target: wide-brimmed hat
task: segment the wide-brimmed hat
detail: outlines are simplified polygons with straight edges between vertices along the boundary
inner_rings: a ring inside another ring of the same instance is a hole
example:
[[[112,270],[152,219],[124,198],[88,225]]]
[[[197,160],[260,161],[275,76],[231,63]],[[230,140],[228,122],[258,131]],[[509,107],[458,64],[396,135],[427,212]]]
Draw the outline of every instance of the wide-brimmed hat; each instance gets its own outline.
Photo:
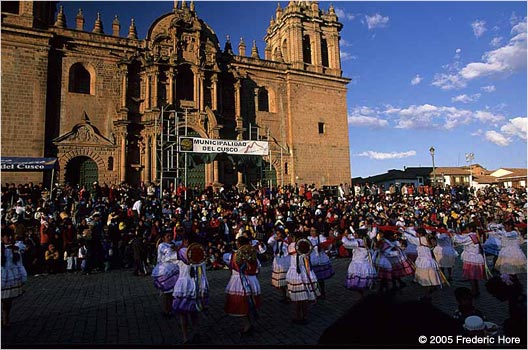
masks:
[[[484,320],[481,317],[477,316],[470,316],[466,318],[464,323],[463,328],[469,331],[477,331],[484,330],[486,327]]]

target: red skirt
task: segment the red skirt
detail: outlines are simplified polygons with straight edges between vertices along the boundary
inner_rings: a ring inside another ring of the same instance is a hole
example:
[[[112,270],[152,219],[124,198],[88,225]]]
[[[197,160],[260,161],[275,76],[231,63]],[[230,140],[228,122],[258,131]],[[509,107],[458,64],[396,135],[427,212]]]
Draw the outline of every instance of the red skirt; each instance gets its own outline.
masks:
[[[250,309],[250,300],[248,296],[239,295],[231,294],[226,294],[226,302],[224,310],[228,314],[234,316],[245,316],[249,314],[251,310]],[[262,302],[261,299],[261,295],[253,295],[251,302],[257,311],[260,307]]]
[[[484,280],[485,278],[485,269],[484,264],[476,264],[468,262],[463,262],[463,271],[462,276],[467,279],[474,280]]]

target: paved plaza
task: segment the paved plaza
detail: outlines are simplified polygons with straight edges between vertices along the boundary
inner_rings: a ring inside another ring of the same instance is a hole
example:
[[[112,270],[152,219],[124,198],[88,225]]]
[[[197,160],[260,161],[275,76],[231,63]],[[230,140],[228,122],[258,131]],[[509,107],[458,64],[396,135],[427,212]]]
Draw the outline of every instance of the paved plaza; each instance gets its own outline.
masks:
[[[131,270],[116,270],[105,273],[97,273],[86,276],[79,274],[61,274],[29,277],[26,294],[14,302],[10,328],[2,330],[2,348],[19,347],[25,348],[44,347],[179,347],[182,342],[177,318],[166,319],[162,316],[159,293],[153,286],[151,276],[142,277],[134,276]],[[271,268],[269,263],[262,267],[260,278],[264,301],[254,334],[241,338],[239,320],[224,313],[224,289],[230,274],[229,270],[208,271],[210,287],[210,307],[208,313],[204,315],[200,328],[202,347],[237,346],[241,345],[256,346],[304,346],[317,345],[320,335],[349,309],[359,299],[357,294],[347,290],[343,286],[349,259],[338,259],[333,261],[336,275],[327,282],[327,299],[319,302],[311,308],[310,321],[307,325],[292,324],[293,306],[279,303],[279,292],[270,286]],[[487,293],[482,283],[481,295],[476,301],[476,305],[490,321],[501,325],[508,316],[507,304],[498,301]],[[446,313],[452,314],[456,307],[453,288],[470,285],[460,279],[461,267],[459,262],[451,288],[445,288],[433,294],[433,304]],[[410,283],[395,296],[399,301],[416,300],[424,293],[420,286]],[[520,277],[526,286],[526,274]],[[372,315],[374,319],[383,315]]]

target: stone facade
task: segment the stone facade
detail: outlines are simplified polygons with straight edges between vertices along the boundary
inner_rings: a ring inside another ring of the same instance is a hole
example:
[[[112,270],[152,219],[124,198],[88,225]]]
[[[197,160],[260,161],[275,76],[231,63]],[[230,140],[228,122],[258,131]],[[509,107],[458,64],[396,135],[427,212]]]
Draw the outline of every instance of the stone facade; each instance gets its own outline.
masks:
[[[342,28],[332,6],[327,10],[320,9],[317,2],[291,2],[283,10],[279,5],[265,35],[266,49],[262,59],[254,41],[249,49],[241,38],[236,55],[228,37],[223,50],[213,30],[197,16],[194,2],[175,2],[173,11],[158,18],[151,26],[145,39],[138,39],[133,19],[125,37],[120,36],[121,23],[115,17],[109,35],[98,17],[92,29],[86,28],[81,9],[75,19],[75,28],[67,28],[65,16],[55,3],[26,1],[2,7],[2,156],[54,157],[59,159],[58,181],[82,182],[74,172],[89,172],[101,182],[114,183],[125,181],[133,183],[160,181],[162,160],[170,172],[172,153],[161,153],[162,130],[166,130],[165,147],[177,128],[180,136],[187,130],[206,138],[269,140],[271,152],[262,163],[220,154],[214,159],[201,157],[203,183],[252,184],[266,181],[262,174],[272,166],[275,184],[312,183],[319,185],[333,185],[350,181],[349,149],[346,96],[348,79],[342,77],[339,50],[339,32]],[[3,179],[9,182],[42,181],[41,173],[2,173]],[[88,160],[93,168],[82,165]],[[19,130],[24,130],[23,142]]]

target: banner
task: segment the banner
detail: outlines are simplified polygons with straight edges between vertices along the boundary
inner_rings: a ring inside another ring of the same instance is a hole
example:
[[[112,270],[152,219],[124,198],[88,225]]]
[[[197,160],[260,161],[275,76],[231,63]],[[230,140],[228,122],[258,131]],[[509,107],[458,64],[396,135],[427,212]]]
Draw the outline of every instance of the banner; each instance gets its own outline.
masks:
[[[180,152],[210,153],[222,153],[242,155],[260,155],[258,156],[268,155],[269,151],[269,144],[265,141],[241,140],[206,139],[190,137],[179,137]]]
[[[1,171],[39,171],[50,170],[54,169],[57,163],[57,158],[39,158],[17,157],[1,157],[0,160]]]

